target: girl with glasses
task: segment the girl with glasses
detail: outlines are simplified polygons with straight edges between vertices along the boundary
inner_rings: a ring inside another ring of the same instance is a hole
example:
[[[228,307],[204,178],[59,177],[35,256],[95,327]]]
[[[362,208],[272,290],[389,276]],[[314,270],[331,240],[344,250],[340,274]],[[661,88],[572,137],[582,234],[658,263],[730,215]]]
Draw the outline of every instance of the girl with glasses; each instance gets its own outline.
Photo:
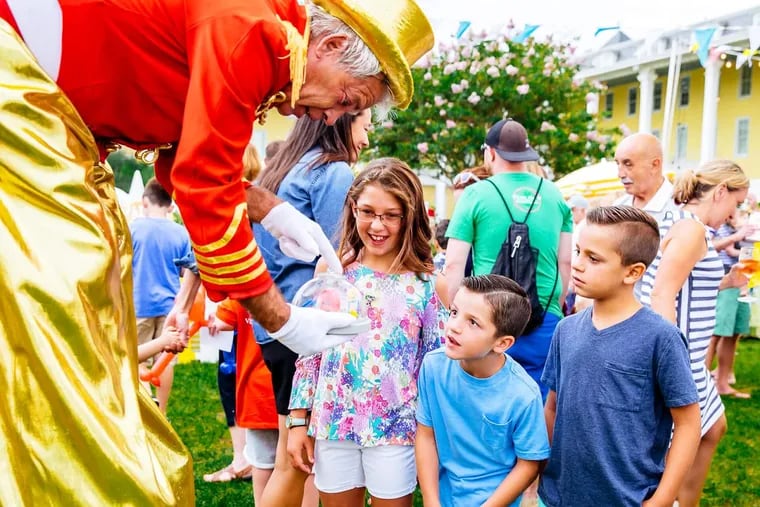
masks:
[[[290,406],[292,417],[305,418],[311,410],[310,426],[290,428],[288,450],[294,464],[308,471],[314,462],[315,481],[323,506],[364,506],[365,491],[369,492],[375,505],[410,507],[416,484],[416,470],[414,453],[417,377],[423,356],[440,345],[445,314],[436,292],[436,280],[430,246],[431,234],[420,181],[405,163],[391,157],[372,162],[357,177],[349,190],[343,214],[343,235],[338,254],[344,265],[346,278],[363,293],[367,316],[371,321],[371,330],[355,336],[352,340],[314,356],[298,359]],[[316,437],[315,449],[312,443],[309,436]]]

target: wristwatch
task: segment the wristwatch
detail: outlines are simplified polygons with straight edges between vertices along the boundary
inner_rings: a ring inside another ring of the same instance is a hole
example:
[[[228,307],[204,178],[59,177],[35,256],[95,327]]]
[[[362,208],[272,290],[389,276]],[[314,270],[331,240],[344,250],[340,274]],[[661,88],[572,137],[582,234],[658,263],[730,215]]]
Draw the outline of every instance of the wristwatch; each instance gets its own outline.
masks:
[[[302,418],[295,418],[288,415],[286,417],[285,424],[286,428],[290,429],[290,428],[306,426],[308,425],[308,417]]]

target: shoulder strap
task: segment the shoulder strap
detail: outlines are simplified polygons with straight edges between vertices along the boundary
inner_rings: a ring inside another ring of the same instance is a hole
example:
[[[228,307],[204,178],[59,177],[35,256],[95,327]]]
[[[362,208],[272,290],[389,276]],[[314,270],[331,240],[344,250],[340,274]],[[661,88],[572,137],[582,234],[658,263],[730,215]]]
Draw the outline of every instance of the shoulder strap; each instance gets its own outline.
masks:
[[[534,206],[538,196],[544,180],[543,178],[539,178],[539,183],[534,195],[533,199],[523,221],[519,222],[515,220],[508,205],[502,194],[495,183],[489,178],[485,180],[493,186],[499,195],[506,209],[511,221],[514,223],[525,224]]]
[[[489,178],[484,180],[485,181],[491,184],[497,192],[501,199],[506,209],[511,221],[514,223],[515,221],[510,209],[505,200],[502,194],[495,183]]]

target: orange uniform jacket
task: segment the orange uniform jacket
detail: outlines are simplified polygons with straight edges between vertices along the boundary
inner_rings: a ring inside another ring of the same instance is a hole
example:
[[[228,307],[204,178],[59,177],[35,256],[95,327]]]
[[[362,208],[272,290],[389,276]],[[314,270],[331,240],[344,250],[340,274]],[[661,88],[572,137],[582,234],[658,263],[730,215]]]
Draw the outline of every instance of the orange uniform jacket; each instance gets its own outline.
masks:
[[[237,331],[236,372],[236,426],[252,429],[278,429],[278,420],[270,371],[265,364],[260,347],[255,340],[250,315],[240,304],[232,300],[226,300],[217,307],[216,316],[221,320],[233,326]]]
[[[229,297],[236,299],[259,295],[273,284],[254,240],[246,212],[244,186],[242,180],[242,156],[250,139],[257,107],[290,82],[286,32],[277,17],[290,22],[302,33],[305,27],[305,10],[294,0],[59,0],[63,16],[62,54],[58,82],[96,138],[101,148],[113,140],[139,149],[172,142],[174,150],[162,152],[156,166],[156,177],[172,193],[187,226],[205,287],[210,298],[217,301]],[[15,24],[4,0],[0,0],[0,16]]]

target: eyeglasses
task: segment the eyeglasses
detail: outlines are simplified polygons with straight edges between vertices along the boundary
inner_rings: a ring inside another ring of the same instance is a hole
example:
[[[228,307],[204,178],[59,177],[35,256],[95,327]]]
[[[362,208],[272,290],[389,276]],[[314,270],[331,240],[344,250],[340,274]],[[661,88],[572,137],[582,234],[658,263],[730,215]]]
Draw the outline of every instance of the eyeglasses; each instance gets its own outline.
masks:
[[[464,185],[480,181],[479,177],[473,173],[468,171],[463,171],[455,176],[452,182],[453,186]]]
[[[404,216],[400,214],[394,213],[377,214],[373,210],[354,207],[354,214],[359,222],[367,223],[371,223],[377,218],[382,223],[389,226],[395,226],[400,224]]]

